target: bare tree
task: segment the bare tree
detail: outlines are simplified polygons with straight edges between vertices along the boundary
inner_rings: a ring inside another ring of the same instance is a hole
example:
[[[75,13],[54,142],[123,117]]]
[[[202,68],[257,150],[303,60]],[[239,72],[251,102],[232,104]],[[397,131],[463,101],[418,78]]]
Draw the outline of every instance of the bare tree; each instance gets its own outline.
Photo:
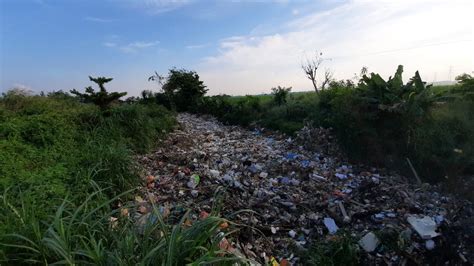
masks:
[[[306,63],[302,63],[302,68],[306,74],[307,78],[311,80],[316,93],[319,93],[318,87],[317,76],[317,72],[321,65],[326,59],[322,57],[322,52],[318,53],[316,53],[316,55],[312,60],[308,59],[307,58]],[[324,90],[325,86],[332,80],[332,73],[330,70],[326,69],[325,74],[325,78],[323,82],[322,83],[321,89]]]
[[[324,79],[321,86],[321,90],[324,90],[327,84],[328,85],[333,79],[333,75],[332,71],[329,70],[331,69],[326,68],[325,71],[324,75]]]

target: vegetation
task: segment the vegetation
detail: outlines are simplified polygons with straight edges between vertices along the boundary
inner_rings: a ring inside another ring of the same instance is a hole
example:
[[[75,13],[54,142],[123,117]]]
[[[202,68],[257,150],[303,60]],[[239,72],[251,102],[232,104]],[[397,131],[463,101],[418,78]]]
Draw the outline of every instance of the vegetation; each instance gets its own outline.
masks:
[[[9,91],[0,98],[0,187],[1,191],[0,198],[0,264],[47,264],[51,263],[70,264],[153,264],[180,265],[196,261],[226,261],[231,259],[220,254],[217,243],[225,235],[218,233],[218,226],[223,220],[213,215],[188,227],[182,227],[182,221],[188,217],[184,214],[166,219],[153,210],[159,222],[150,224],[144,232],[137,230],[136,224],[127,216],[119,216],[121,209],[117,207],[120,202],[127,202],[140,179],[139,171],[133,160],[133,154],[150,151],[157,139],[175,125],[173,113],[160,106],[153,104],[124,103],[108,108],[107,116],[101,111],[102,107],[81,102],[64,92],[55,92],[42,96],[30,96],[20,91]],[[111,217],[118,217],[117,223],[111,223]],[[131,210],[136,207],[124,205]]]
[[[120,93],[116,92],[110,93],[105,90],[104,84],[114,80],[111,78],[100,77],[94,78],[89,75],[89,79],[94,82],[99,86],[100,90],[101,91],[95,92],[93,88],[89,86],[85,89],[85,93],[81,93],[74,89],[70,92],[75,95],[76,95],[85,102],[89,102],[93,103],[98,106],[101,110],[105,110],[109,109],[112,102],[116,101],[127,94],[125,91]]]
[[[287,88],[278,86],[277,88],[272,88],[272,94],[274,97],[274,102],[279,106],[280,106],[287,103],[287,97],[290,91],[291,91],[291,87]]]
[[[316,53],[315,57],[312,59],[307,59],[305,63],[302,63],[302,68],[306,76],[309,80],[311,80],[313,86],[316,93],[319,93],[320,90],[324,90],[330,83],[333,79],[333,75],[331,71],[329,69],[325,69],[324,75],[324,79],[320,82],[320,87],[318,84],[318,78],[317,74],[323,62],[328,59],[322,57],[322,52],[318,52],[320,53]]]
[[[304,265],[326,265],[330,266],[347,265],[359,265],[359,248],[354,238],[348,232],[339,232],[337,235],[329,237],[325,239],[314,242],[307,251],[302,254],[302,257]]]
[[[282,87],[274,89],[272,95],[246,96],[229,97],[225,95],[202,97],[198,104],[197,112],[213,115],[225,123],[247,126],[255,124],[290,134],[302,128],[305,124],[332,128],[341,146],[352,160],[386,166],[392,169],[396,169],[408,175],[413,175],[406,163],[406,157],[411,160],[424,181],[436,182],[443,181],[458,192],[465,189],[467,196],[468,186],[461,186],[474,171],[473,150],[474,125],[473,78],[466,74],[457,77],[458,85],[440,88],[426,85],[418,72],[405,84],[402,79],[403,67],[399,66],[394,75],[387,80],[382,79],[380,75],[373,73],[368,74],[367,68],[363,68],[358,81],[349,80],[331,81],[328,89],[319,91],[319,93],[304,92],[294,93],[284,92]]]

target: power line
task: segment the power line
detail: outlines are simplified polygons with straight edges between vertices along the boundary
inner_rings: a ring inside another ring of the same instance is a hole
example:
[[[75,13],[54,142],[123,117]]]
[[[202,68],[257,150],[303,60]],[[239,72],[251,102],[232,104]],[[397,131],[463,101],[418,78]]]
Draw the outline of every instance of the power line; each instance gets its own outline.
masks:
[[[367,56],[374,55],[378,55],[396,52],[411,50],[416,49],[433,46],[437,46],[455,43],[468,42],[472,42],[472,40],[458,40],[454,41],[448,41],[444,42],[432,43],[421,45],[409,47],[395,49],[387,50],[380,51],[362,54],[356,55],[339,56],[331,57],[334,59],[346,58],[357,57]]]

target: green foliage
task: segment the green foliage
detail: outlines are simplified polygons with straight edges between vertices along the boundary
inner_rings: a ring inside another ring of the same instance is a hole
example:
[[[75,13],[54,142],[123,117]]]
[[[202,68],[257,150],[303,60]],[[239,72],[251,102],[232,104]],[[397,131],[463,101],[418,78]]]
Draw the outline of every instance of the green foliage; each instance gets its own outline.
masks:
[[[286,133],[290,135],[303,127],[305,121],[314,110],[315,106],[315,93],[311,92],[306,92],[302,93],[293,93],[286,96],[286,105],[275,105],[274,96],[270,95],[246,96],[237,96],[233,97],[226,95],[221,95],[202,98],[197,107],[198,113],[210,114],[216,117],[221,121],[228,124],[236,124],[244,126],[249,126],[256,123],[268,128]]]
[[[318,122],[325,126],[334,128],[340,142],[349,154],[355,158],[362,159],[367,159],[373,162],[384,163],[398,156],[402,158],[408,155],[410,147],[410,141],[413,137],[413,131],[426,120],[430,108],[435,100],[430,90],[421,79],[418,71],[408,83],[404,84],[402,78],[403,67],[399,66],[394,76],[385,81],[377,74],[371,72],[370,76],[364,75],[359,83],[358,87],[354,89],[350,86],[339,86],[331,90],[321,93],[319,104]]]
[[[90,192],[90,181],[94,181],[103,186],[111,186],[111,196],[132,187],[137,181],[137,170],[131,157],[134,153],[147,151],[151,149],[155,140],[174,125],[175,121],[172,114],[163,107],[152,105],[124,104],[110,110],[110,116],[104,116],[95,105],[79,103],[75,98],[28,96],[7,93],[0,100],[0,177],[0,192],[10,187],[13,194],[25,193],[29,196],[24,198],[25,204],[34,204],[36,217],[46,218],[51,208],[69,193],[74,196],[71,200],[80,200]],[[5,224],[3,220],[0,220],[0,234],[11,228],[1,226]]]
[[[95,92],[91,86],[85,88],[85,93],[81,93],[74,89],[70,91],[73,94],[78,96],[81,100],[85,102],[89,102],[93,103],[98,106],[101,110],[105,110],[109,109],[112,102],[116,101],[123,96],[127,94],[126,92],[114,92],[110,93],[105,90],[104,84],[114,80],[111,78],[100,77],[94,78],[89,75],[89,79],[98,85],[101,91]]]
[[[190,218],[188,213],[182,214],[178,222],[172,221],[172,217],[163,218],[159,210],[155,205],[150,215],[154,219],[147,219],[140,229],[130,216],[120,216],[120,209],[114,210],[111,206],[121,197],[127,196],[130,192],[125,192],[113,198],[108,198],[103,190],[96,188],[93,192],[77,204],[66,199],[59,203],[52,215],[46,219],[39,220],[34,213],[35,205],[26,203],[23,199],[30,196],[23,194],[13,197],[7,192],[0,196],[0,205],[4,211],[0,212],[0,217],[7,218],[9,224],[17,224],[20,231],[14,231],[0,236],[1,251],[0,256],[0,261],[10,264],[57,264],[80,265],[89,264],[104,265],[183,265],[191,263],[198,264],[202,263],[228,265],[238,262],[237,258],[220,249],[219,243],[225,234],[219,231],[219,225],[227,220],[211,215],[204,220],[196,221],[190,226],[184,224],[185,220]],[[128,205],[123,207],[133,210],[138,206]],[[110,217],[117,217],[117,222],[111,222]],[[15,207],[17,201],[21,202],[20,207]],[[92,183],[92,187],[98,187]]]
[[[356,241],[351,237],[349,233],[343,232],[339,232],[336,236],[323,240],[320,240],[312,244],[307,252],[303,254],[303,265],[322,265],[335,266],[358,265],[359,255],[359,250]]]
[[[340,145],[351,160],[386,166],[392,169],[396,169],[408,175],[412,174],[406,164],[406,157],[410,158],[418,172],[424,180],[435,182],[448,180],[453,186],[464,182],[464,176],[472,176],[474,169],[473,155],[474,131],[474,102],[471,97],[473,89],[473,78],[466,74],[457,77],[459,85],[439,87],[426,86],[418,72],[405,84],[402,79],[403,67],[399,66],[394,75],[387,80],[374,73],[368,75],[366,69],[361,70],[361,79],[357,84],[350,80],[332,81],[328,90],[322,91],[318,94],[309,92],[301,93],[287,93],[285,105],[281,100],[276,101],[276,95],[241,96],[232,97],[223,95],[202,98],[198,105],[198,112],[213,115],[225,123],[247,126],[256,124],[291,135],[309,122],[316,126],[331,127]]]
[[[164,94],[169,97],[177,110],[178,111],[195,111],[200,99],[204,96],[207,91],[206,87],[203,82],[200,80],[199,76],[196,72],[183,69],[171,69],[165,83],[164,82],[163,88]]]
[[[274,102],[279,106],[287,103],[287,97],[290,91],[291,91],[291,87],[287,88],[278,86],[279,87],[273,88],[272,89],[272,94],[274,97]]]

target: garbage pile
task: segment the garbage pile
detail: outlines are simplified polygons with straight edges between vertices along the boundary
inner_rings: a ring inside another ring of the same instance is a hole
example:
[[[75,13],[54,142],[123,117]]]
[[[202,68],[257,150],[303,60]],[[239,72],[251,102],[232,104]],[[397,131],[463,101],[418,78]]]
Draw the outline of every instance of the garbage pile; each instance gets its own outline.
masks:
[[[339,156],[337,147],[328,130],[304,128],[295,140],[286,136],[261,129],[249,130],[234,126],[225,126],[213,119],[181,113],[178,117],[180,128],[171,133],[154,153],[140,157],[139,161],[145,168],[144,185],[137,200],[143,207],[137,216],[137,224],[142,224],[149,218],[149,204],[158,205],[163,216],[185,209],[191,209],[193,220],[210,214],[212,206],[220,205],[216,191],[226,190],[221,204],[221,216],[229,219],[239,230],[226,240],[226,245],[231,247],[254,264],[268,264],[295,265],[302,264],[300,254],[309,248],[316,239],[327,239],[346,231],[356,240],[363,264],[381,264],[400,265],[441,263],[462,264],[472,263],[473,224],[471,204],[439,193],[428,185],[416,186],[403,177],[383,170],[359,165],[352,165]]]

